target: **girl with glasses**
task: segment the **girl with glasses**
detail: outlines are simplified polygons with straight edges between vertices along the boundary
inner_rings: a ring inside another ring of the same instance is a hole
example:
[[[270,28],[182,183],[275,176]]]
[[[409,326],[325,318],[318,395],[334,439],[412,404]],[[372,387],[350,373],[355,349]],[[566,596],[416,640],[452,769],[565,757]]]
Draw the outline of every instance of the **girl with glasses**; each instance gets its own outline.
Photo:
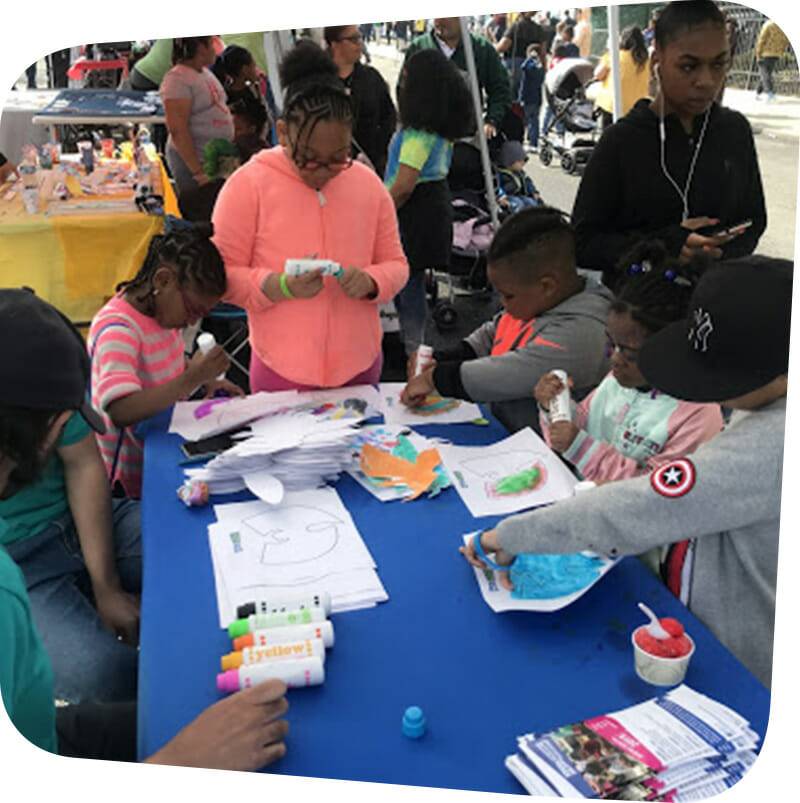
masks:
[[[315,44],[305,40],[288,53],[281,66],[281,81],[285,89],[282,118],[277,123],[279,146],[259,152],[225,182],[214,209],[215,241],[225,261],[227,280],[226,300],[247,310],[252,351],[250,381],[251,391],[337,387],[378,382],[382,368],[381,332],[378,305],[389,301],[407,281],[408,267],[399,239],[396,217],[391,198],[374,172],[351,159],[353,107],[333,61]],[[297,277],[284,274],[286,260],[311,257],[333,261],[342,268],[335,277],[313,270]]]
[[[664,246],[658,241],[640,245],[626,259],[625,282],[621,285],[608,315],[607,334],[611,371],[594,391],[575,407],[571,421],[550,422],[548,411],[552,400],[562,388],[560,380],[552,373],[544,375],[533,392],[539,404],[542,431],[549,444],[574,466],[584,479],[602,483],[648,473],[679,456],[686,456],[722,429],[722,415],[719,405],[682,402],[649,387],[637,364],[639,350],[647,338],[673,322],[684,318],[698,272],[696,266],[682,267],[677,260],[668,258]]]

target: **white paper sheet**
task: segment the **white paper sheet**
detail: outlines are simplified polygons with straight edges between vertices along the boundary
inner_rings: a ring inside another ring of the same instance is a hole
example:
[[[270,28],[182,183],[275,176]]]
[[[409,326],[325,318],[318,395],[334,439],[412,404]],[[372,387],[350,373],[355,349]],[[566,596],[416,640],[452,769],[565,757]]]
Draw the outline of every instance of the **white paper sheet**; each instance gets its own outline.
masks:
[[[281,589],[323,588],[331,594],[334,612],[370,606],[389,598],[375,571],[375,565],[349,514],[334,489],[326,488],[312,491],[286,493],[282,505],[276,508],[259,501],[214,506],[219,521],[209,527],[209,540],[214,568],[221,628],[226,627],[235,616],[236,607],[270,590]]]
[[[544,441],[530,429],[526,428],[495,444],[480,447],[440,446],[439,452],[455,487],[473,517],[509,514],[556,501],[572,496],[577,481]],[[533,489],[505,495],[498,492],[497,486],[501,480],[535,467],[543,474],[543,480]]]
[[[381,396],[384,419],[387,424],[394,424],[410,426],[419,426],[429,424],[450,424],[471,422],[483,417],[479,406],[473,403],[457,400],[449,400],[453,405],[451,409],[435,413],[431,412],[427,413],[422,409],[407,408],[400,400],[400,395],[406,383],[380,383],[379,388]]]
[[[253,494],[263,501],[273,506],[281,503],[284,497],[285,490],[283,484],[268,471],[256,471],[245,475],[244,480],[247,487]]]
[[[585,555],[599,558],[604,563],[597,578],[580,590],[570,594],[549,599],[517,599],[512,596],[512,592],[501,586],[495,575],[494,571],[490,569],[484,570],[473,568],[480,591],[485,601],[493,611],[498,613],[508,611],[528,611],[544,613],[554,612],[563,609],[580,598],[608,572],[615,566],[618,561],[609,559],[591,552],[584,552]],[[466,545],[476,533],[471,533],[463,536],[463,540]]]
[[[184,439],[192,441],[214,436],[245,425],[279,407],[287,404],[296,403],[298,394],[295,390],[275,393],[263,392],[244,397],[188,402],[179,402],[175,405],[168,432],[180,434]],[[208,410],[208,414],[196,417],[199,410]]]

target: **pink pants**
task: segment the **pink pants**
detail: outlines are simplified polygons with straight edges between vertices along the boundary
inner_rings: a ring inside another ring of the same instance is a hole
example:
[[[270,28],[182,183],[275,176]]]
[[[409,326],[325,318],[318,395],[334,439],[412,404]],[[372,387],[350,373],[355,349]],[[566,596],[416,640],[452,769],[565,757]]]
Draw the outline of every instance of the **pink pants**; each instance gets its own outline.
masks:
[[[300,391],[317,390],[321,388],[296,383],[281,376],[273,371],[263,363],[253,349],[250,364],[250,390],[252,394],[261,391],[270,392],[288,390],[296,390]],[[377,384],[380,380],[383,362],[382,352],[368,369],[345,382],[342,386],[351,386],[365,384]]]

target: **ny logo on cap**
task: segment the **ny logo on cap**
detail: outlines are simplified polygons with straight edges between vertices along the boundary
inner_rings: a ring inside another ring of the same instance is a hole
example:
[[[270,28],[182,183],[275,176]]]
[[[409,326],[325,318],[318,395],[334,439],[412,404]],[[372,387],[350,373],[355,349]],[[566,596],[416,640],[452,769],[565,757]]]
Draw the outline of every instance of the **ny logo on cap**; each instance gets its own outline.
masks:
[[[708,348],[708,339],[714,328],[710,313],[698,307],[694,312],[694,321],[689,330],[688,339],[695,351],[705,353]]]

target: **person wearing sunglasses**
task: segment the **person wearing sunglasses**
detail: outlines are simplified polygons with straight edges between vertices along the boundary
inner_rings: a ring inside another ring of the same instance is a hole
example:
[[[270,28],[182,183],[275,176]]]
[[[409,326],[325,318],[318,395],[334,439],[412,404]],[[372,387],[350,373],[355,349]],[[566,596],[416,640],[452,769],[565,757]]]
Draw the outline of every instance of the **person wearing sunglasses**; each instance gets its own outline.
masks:
[[[107,431],[97,439],[111,484],[119,494],[132,498],[140,498],[143,454],[143,445],[135,427],[203,386],[208,397],[218,391],[241,396],[242,390],[229,381],[215,378],[228,369],[229,359],[219,345],[204,355],[198,350],[187,363],[181,330],[202,320],[219,301],[226,288],[225,272],[221,256],[210,239],[212,229],[209,224],[184,225],[152,239],[146,257],[137,275],[117,288],[118,292],[94,317],[89,331],[88,346],[92,361],[91,392],[93,405],[102,413]]]
[[[556,375],[548,373],[539,380],[534,392],[539,407],[542,432],[549,445],[573,465],[582,478],[599,484],[648,473],[680,456],[690,454],[721,431],[723,423],[720,405],[681,401],[651,387],[638,367],[639,351],[648,338],[672,322],[683,319],[699,272],[697,265],[685,267],[667,256],[664,244],[655,241],[642,244],[627,256],[626,278],[610,308],[607,326],[608,349],[611,371],[594,391],[574,407],[572,420],[551,422],[548,410],[553,399],[564,387]]]
[[[397,115],[386,82],[377,70],[361,62],[362,56],[365,52],[364,40],[357,25],[325,27],[324,38],[329,52],[338,69],[338,73],[352,99],[354,116],[353,131],[354,155],[362,155],[381,177],[384,173],[389,141],[396,127]]]
[[[277,123],[279,146],[258,153],[227,180],[214,208],[215,243],[224,258],[227,277],[226,300],[247,310],[252,351],[250,370],[250,391],[341,387],[379,381],[382,365],[381,332],[378,305],[388,302],[407,282],[408,266],[399,238],[394,203],[376,173],[352,158],[353,105],[332,59],[313,42],[303,41],[287,54],[281,65],[281,82],[285,89],[282,118]],[[284,272],[287,259],[326,259],[340,266],[336,276],[323,275],[319,269],[291,276]]]

